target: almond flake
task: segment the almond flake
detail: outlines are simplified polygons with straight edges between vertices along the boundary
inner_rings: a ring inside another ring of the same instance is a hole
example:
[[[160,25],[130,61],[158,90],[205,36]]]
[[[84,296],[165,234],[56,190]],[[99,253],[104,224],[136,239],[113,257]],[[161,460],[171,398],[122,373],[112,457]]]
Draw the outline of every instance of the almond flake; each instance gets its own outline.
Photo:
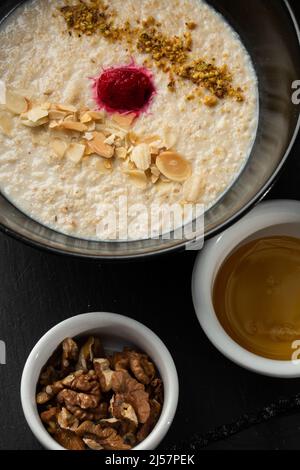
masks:
[[[156,182],[159,180],[159,176],[153,175],[151,175],[151,180],[152,184],[158,183]]]
[[[62,122],[56,121],[52,121],[51,123],[50,121],[49,128],[50,129],[54,129],[59,128]]]
[[[3,113],[1,113],[0,116],[0,128],[4,134],[5,135],[9,137],[11,136],[13,125],[12,119],[10,115]]]
[[[159,155],[160,151],[159,148],[152,146],[150,146],[150,149],[151,155],[155,156]]]
[[[26,112],[28,108],[28,101],[23,96],[19,95],[16,93],[6,90],[6,100],[5,105],[8,110],[15,114],[19,115]]]
[[[99,122],[103,120],[105,116],[104,112],[102,111],[88,111],[88,113],[94,121]]]
[[[65,129],[78,132],[85,132],[88,130],[87,126],[79,122],[65,121],[63,121],[60,125],[61,129]]]
[[[27,116],[28,120],[34,122],[32,123],[36,123],[42,119],[48,117],[49,112],[47,112],[49,111],[41,108],[43,107],[35,107],[28,111]]]
[[[90,156],[94,154],[94,151],[87,145],[85,149],[85,156]]]
[[[93,139],[94,137],[93,133],[91,132],[87,132],[84,134],[84,138],[89,141]]]
[[[148,181],[145,172],[137,170],[132,170],[134,171],[125,171],[125,175],[126,173],[128,175],[131,182],[137,187],[141,189],[145,189],[147,186]]]
[[[205,189],[206,183],[204,178],[203,175],[196,175],[198,174],[191,176],[185,183],[183,187],[183,192],[185,201],[189,203],[194,203],[198,202],[200,197],[204,191]]]
[[[136,118],[136,114],[132,113],[128,114],[121,114],[117,113],[112,116],[112,120],[116,123],[121,127],[130,128]]]
[[[49,111],[51,108],[51,103],[47,102],[43,103],[39,106],[43,109]]]
[[[127,156],[127,152],[126,148],[122,147],[120,147],[115,149],[115,154],[116,158],[122,159],[125,160]]]
[[[107,138],[105,139],[104,143],[109,145],[113,145],[115,141],[116,137],[113,133],[112,135],[111,135]]]
[[[84,155],[85,151],[85,146],[81,144],[73,143],[71,143],[68,147],[65,154],[67,159],[68,159],[77,164],[78,163],[81,161]]]
[[[164,147],[168,150],[174,147],[176,144],[178,140],[178,133],[173,130],[170,126],[165,126],[163,130],[163,147]]]
[[[75,114],[71,113],[73,114],[66,114],[65,118],[63,120],[67,122],[77,122],[77,120]]]
[[[94,121],[90,121],[92,122],[86,123],[87,129],[88,127],[88,132],[92,132],[96,130],[96,123]]]
[[[150,144],[148,145],[152,144],[157,143],[158,145],[163,143],[161,143],[161,138],[159,136],[155,136],[155,135],[153,136],[147,136],[142,138],[142,142],[145,143]]]
[[[191,164],[185,159],[180,155],[174,152],[168,151],[170,152],[164,152],[159,155],[156,160],[156,165],[164,177],[173,181],[179,182],[183,182],[187,180],[191,176],[192,170]]]
[[[75,113],[77,112],[77,108],[75,106],[69,105],[59,104],[57,104],[55,105],[56,109],[63,111],[65,111],[69,113]]]
[[[160,176],[160,172],[156,166],[157,165],[151,165],[151,169],[150,167],[152,175],[160,177],[158,176]]]
[[[140,170],[145,171],[150,167],[151,163],[151,156],[150,149],[149,145],[145,144],[140,144],[133,148],[131,156],[131,161],[135,163],[136,167]]]
[[[60,139],[54,139],[51,143],[51,147],[52,149],[55,153],[57,157],[62,158],[63,158],[68,148],[68,144]]]
[[[91,122],[93,120],[91,116],[88,112],[83,113],[80,117],[80,122],[84,123],[85,124]]]
[[[49,119],[52,120],[64,120],[66,118],[67,114],[66,112],[58,110],[52,109],[49,112]]]
[[[154,185],[160,178],[160,174],[161,176],[160,172],[156,166],[157,165],[151,165],[150,169],[151,171],[151,180]]]
[[[136,134],[133,132],[129,132],[128,135],[127,135],[130,142],[130,143],[135,145],[139,143],[140,143],[140,137]]]
[[[103,134],[98,132],[94,132],[94,136],[93,140],[89,141],[88,140],[88,145],[93,152],[104,158],[105,158],[109,159],[113,157],[114,153],[114,149],[111,145],[105,144],[105,138]]]
[[[120,139],[124,139],[126,137],[127,133],[125,130],[120,128],[121,127],[113,126],[112,123],[106,123],[106,124],[104,127],[102,124],[99,126],[99,130],[104,133],[107,137],[112,134],[113,134],[120,138]]]
[[[48,123],[49,121],[48,117],[45,117],[38,120],[39,121],[34,122],[28,119],[24,118],[23,117],[21,121],[24,126],[32,128],[39,127]]]

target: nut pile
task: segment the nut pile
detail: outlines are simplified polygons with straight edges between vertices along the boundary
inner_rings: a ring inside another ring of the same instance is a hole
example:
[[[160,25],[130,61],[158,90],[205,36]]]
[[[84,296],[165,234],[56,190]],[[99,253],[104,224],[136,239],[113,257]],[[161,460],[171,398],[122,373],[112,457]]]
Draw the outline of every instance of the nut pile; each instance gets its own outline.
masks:
[[[199,88],[205,90],[206,94],[201,102],[210,107],[217,105],[219,100],[230,97],[239,102],[245,101],[242,88],[233,86],[233,77],[226,65],[218,66],[212,61],[208,62],[199,57],[195,58],[192,54],[192,31],[197,28],[197,23],[186,21],[186,32],[181,36],[170,36],[161,31],[161,24],[152,16],[143,21],[137,21],[137,26],[133,27],[129,21],[120,27],[114,26],[116,12],[112,10],[101,0],[95,0],[85,1],[81,0],[77,3],[63,7],[59,10],[66,22],[69,32],[73,31],[79,35],[90,35],[99,33],[106,39],[113,42],[125,42],[133,48],[142,53],[147,54],[150,60],[146,59],[145,65],[149,66],[153,64],[170,75],[169,90],[173,92],[176,90],[176,80],[188,80]]]
[[[163,403],[163,385],[155,367],[147,355],[127,348],[110,356],[106,355],[100,339],[96,337],[91,337],[84,341],[67,338],[52,356],[40,374],[36,399],[41,419],[48,431],[59,444],[69,450],[130,450],[144,440],[151,432],[159,419]]]
[[[109,116],[103,111],[95,111],[88,108],[78,109],[73,105],[45,102],[39,103],[33,102],[13,91],[7,91],[5,109],[11,113],[20,117],[21,124],[33,130],[39,128],[47,128],[50,133],[50,149],[54,158],[61,161],[66,160],[75,165],[84,164],[85,160],[91,157],[98,157],[98,164],[96,170],[104,174],[114,169],[114,164],[118,161],[121,170],[131,183],[140,189],[144,189],[161,181],[166,182],[174,182],[182,184],[188,181],[192,174],[192,164],[174,150],[179,136],[175,130],[167,125],[162,130],[161,135],[138,135],[131,130],[136,117],[136,114],[116,114]],[[8,116],[4,115],[5,120],[2,124],[0,115],[0,128],[8,128]]]

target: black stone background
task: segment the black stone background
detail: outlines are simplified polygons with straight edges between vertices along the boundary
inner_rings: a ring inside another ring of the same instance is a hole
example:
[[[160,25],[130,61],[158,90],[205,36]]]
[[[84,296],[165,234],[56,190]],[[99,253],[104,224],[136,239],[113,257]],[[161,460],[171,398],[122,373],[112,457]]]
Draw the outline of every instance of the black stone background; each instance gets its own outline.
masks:
[[[27,356],[38,339],[51,327],[68,317],[88,311],[109,311],[124,314],[139,320],[157,332],[174,356],[180,379],[180,399],[177,415],[172,427],[160,450],[173,445],[180,447],[183,440],[191,441],[195,433],[204,434],[218,426],[235,421],[244,413],[255,412],[281,397],[289,397],[300,392],[300,380],[280,380],[258,376],[234,365],[217,352],[204,335],[196,319],[191,298],[191,275],[196,253],[192,252],[175,254],[134,263],[113,263],[89,262],[48,254],[29,247],[0,234],[0,339],[7,343],[7,365],[0,367],[0,450],[41,449],[26,423],[21,408],[19,388],[22,370]],[[281,416],[208,446],[208,449],[283,449],[300,449],[300,411]],[[300,141],[298,140],[283,174],[267,198],[281,198],[300,199]],[[293,6],[300,21],[300,4],[298,0],[290,0]]]

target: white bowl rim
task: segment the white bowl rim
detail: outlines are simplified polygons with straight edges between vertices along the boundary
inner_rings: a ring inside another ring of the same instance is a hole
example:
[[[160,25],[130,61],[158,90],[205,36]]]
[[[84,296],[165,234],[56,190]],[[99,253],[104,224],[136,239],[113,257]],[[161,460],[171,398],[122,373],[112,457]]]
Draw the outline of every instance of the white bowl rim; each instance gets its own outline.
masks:
[[[263,375],[280,378],[300,378],[300,362],[272,360],[258,356],[248,351],[235,342],[225,331],[221,325],[214,311],[211,293],[215,274],[227,256],[244,240],[258,232],[269,227],[293,223],[300,223],[300,201],[290,200],[277,200],[263,202],[257,206],[245,217],[236,224],[218,236],[206,243],[203,250],[197,256],[192,278],[192,294],[195,311],[201,326],[206,335],[215,347],[227,358],[238,365],[253,372]]]
[[[39,352],[48,342],[50,338],[53,339],[58,333],[67,329],[71,329],[77,332],[76,336],[97,328],[101,328],[101,323],[109,322],[109,324],[126,327],[131,329],[143,337],[150,345],[159,350],[159,354],[166,365],[165,369],[166,376],[162,377],[165,392],[163,409],[159,420],[154,429],[147,438],[132,450],[152,450],[156,448],[166,435],[174,419],[178,404],[179,394],[179,383],[177,371],[173,358],[163,342],[153,331],[141,323],[129,317],[113,313],[105,312],[92,312],[75,316],[67,319],[61,322],[49,330],[37,343],[32,350],[28,358],[24,367],[21,382],[21,401],[25,417],[30,428],[34,435],[44,448],[52,450],[66,450],[55,441],[47,431],[39,417],[35,400],[35,394],[36,384],[33,385],[30,376],[38,359]],[[61,343],[58,339],[57,346]],[[41,369],[44,364],[40,364]],[[56,349],[51,348],[52,352]]]

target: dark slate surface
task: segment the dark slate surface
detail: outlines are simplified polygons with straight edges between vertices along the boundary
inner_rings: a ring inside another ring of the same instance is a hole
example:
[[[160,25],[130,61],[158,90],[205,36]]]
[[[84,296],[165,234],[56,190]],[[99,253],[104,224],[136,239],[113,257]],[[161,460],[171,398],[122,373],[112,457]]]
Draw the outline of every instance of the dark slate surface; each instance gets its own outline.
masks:
[[[32,249],[0,234],[0,339],[7,343],[7,365],[0,367],[0,449],[41,449],[28,428],[21,409],[19,389],[21,374],[27,356],[37,340],[52,326],[70,316],[89,311],[112,311],[138,319],[158,333],[173,354],[180,377],[180,401],[177,415],[171,430],[162,446],[180,446],[183,439],[191,439],[195,433],[204,434],[222,424],[236,421],[243,413],[256,412],[269,403],[281,397],[288,397],[300,392],[300,380],[278,380],[257,376],[232,364],[218,353],[205,337],[198,324],[195,316],[190,293],[190,283],[195,253],[181,253],[137,263],[109,264],[86,262],[74,259],[67,259]],[[211,449],[300,449],[300,413],[290,413],[244,431],[226,440],[221,440],[207,448]],[[298,141],[284,172],[268,198],[300,198],[300,142]],[[291,2],[300,13],[299,2]]]

